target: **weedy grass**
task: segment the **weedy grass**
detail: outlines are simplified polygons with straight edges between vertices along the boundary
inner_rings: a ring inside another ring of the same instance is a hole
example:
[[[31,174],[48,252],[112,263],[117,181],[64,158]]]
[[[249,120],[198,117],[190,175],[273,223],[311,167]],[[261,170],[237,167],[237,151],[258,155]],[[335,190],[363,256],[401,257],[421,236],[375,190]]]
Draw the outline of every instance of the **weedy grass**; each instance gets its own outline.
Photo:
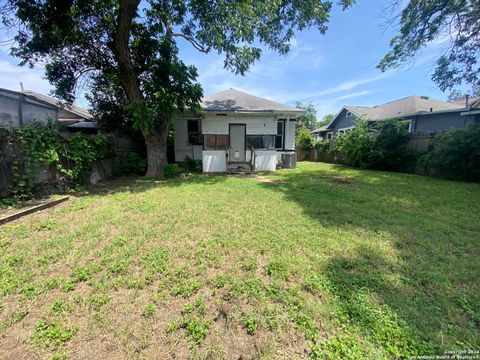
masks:
[[[151,181],[112,182],[107,191],[74,198],[60,206],[0,227],[0,358],[11,358],[21,340],[24,356],[63,359],[74,353],[78,358],[155,358],[173,353],[179,358],[293,358],[384,359],[441,354],[446,350],[480,348],[480,289],[478,260],[480,256],[480,185],[402,174],[359,170],[321,163],[300,163],[297,169],[264,174],[271,182],[245,177],[194,175],[158,183]],[[334,180],[339,177],[351,179],[347,184]]]

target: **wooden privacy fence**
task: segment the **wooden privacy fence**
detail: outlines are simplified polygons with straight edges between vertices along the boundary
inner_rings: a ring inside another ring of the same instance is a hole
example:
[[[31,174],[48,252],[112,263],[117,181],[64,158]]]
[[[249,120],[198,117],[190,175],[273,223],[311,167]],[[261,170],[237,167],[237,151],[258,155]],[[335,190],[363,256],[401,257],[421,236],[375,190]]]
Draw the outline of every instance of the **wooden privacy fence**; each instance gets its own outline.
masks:
[[[428,134],[414,134],[410,140],[407,147],[417,153],[422,153],[427,151],[429,143],[435,136],[435,135],[430,133]]]

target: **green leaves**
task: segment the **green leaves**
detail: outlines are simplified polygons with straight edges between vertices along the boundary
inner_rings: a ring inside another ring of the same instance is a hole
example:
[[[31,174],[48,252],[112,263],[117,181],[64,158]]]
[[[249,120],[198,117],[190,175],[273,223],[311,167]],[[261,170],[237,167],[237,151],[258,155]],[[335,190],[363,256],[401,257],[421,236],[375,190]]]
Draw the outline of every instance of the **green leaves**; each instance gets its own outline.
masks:
[[[479,50],[480,46],[480,28],[478,24],[480,20],[480,5],[479,1],[465,0],[446,1],[440,0],[411,0],[402,10],[399,18],[401,27],[399,34],[392,38],[390,44],[390,50],[379,63],[377,67],[383,71],[400,66],[413,59],[418,52],[430,42],[435,41],[449,43],[449,49],[438,58],[435,70],[432,79],[439,87],[443,91],[450,89],[459,84],[465,83],[478,86],[480,82]]]

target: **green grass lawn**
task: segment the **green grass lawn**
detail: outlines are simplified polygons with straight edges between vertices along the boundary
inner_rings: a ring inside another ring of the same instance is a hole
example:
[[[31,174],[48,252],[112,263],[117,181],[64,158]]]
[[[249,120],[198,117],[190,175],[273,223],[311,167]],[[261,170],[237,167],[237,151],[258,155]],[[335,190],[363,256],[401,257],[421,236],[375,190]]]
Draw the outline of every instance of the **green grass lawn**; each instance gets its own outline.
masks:
[[[0,358],[108,359],[135,358],[314,358],[402,358],[411,355],[441,354],[446,350],[480,349],[480,186],[411,175],[357,170],[321,163],[300,163],[297,170],[284,170],[264,176],[268,179],[195,175],[159,183],[147,181],[111,185],[110,191],[75,198],[57,207],[0,227]]]

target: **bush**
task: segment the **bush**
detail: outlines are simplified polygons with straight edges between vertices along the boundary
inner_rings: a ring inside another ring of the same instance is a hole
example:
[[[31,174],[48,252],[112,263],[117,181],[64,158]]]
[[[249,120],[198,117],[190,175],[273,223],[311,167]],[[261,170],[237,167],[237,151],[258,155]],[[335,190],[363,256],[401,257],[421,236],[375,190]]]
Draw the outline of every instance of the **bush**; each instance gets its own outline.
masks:
[[[141,157],[140,155],[135,152],[130,152],[120,158],[117,165],[116,170],[116,175],[144,175],[146,171],[147,166],[147,162],[145,158]]]
[[[367,121],[363,120],[357,120],[355,128],[339,136],[335,144],[335,152],[339,153],[343,156],[344,162],[348,165],[358,167],[365,167],[368,163],[368,155],[374,144],[375,140],[375,134],[372,128],[369,126]]]
[[[188,156],[186,156],[184,160],[180,165],[182,168],[188,171],[195,172],[203,172],[202,161],[193,159]]]
[[[376,132],[375,141],[368,157],[367,167],[382,170],[392,170],[396,171],[405,170],[414,170],[416,159],[413,151],[408,148],[408,144],[411,136],[405,123],[398,120],[392,119],[379,122]]]
[[[164,168],[164,173],[166,178],[172,178],[177,176],[185,172],[185,169],[184,169],[176,164],[166,164]]]
[[[303,150],[309,150],[313,148],[315,143],[315,141],[313,137],[306,128],[300,130],[297,134],[296,140],[296,144],[297,148],[299,148]]]
[[[316,142],[314,146],[316,150],[324,152],[326,152],[330,150],[330,142],[324,140],[320,140]]]
[[[365,120],[357,120],[355,128],[339,136],[335,146],[335,151],[343,155],[344,162],[351,166],[384,170],[405,170],[414,164],[415,158],[412,151],[407,146],[411,135],[408,131],[404,123],[398,120],[392,119],[375,123],[374,127]]]
[[[429,166],[434,168],[438,171],[439,175],[445,178],[469,181],[480,182],[480,122],[469,125],[463,129],[456,129],[448,131],[434,138],[430,144],[426,154],[419,159],[419,164]]]
[[[70,181],[74,184],[79,184],[86,183],[94,162],[103,159],[112,154],[113,150],[112,145],[106,136],[100,135],[88,135],[81,133],[77,133],[68,140],[65,157],[72,162],[71,167],[68,172]]]
[[[37,166],[42,165],[54,168],[59,173],[73,186],[86,182],[94,161],[103,159],[112,153],[112,146],[109,140],[103,135],[87,135],[80,133],[76,134],[67,140],[60,136],[54,123],[42,124],[35,123],[9,132],[3,132],[2,136],[7,139],[9,143],[17,142],[21,144],[21,156],[9,148],[14,159],[12,166],[12,173],[14,177],[11,192],[16,199],[24,199],[32,197]]]

